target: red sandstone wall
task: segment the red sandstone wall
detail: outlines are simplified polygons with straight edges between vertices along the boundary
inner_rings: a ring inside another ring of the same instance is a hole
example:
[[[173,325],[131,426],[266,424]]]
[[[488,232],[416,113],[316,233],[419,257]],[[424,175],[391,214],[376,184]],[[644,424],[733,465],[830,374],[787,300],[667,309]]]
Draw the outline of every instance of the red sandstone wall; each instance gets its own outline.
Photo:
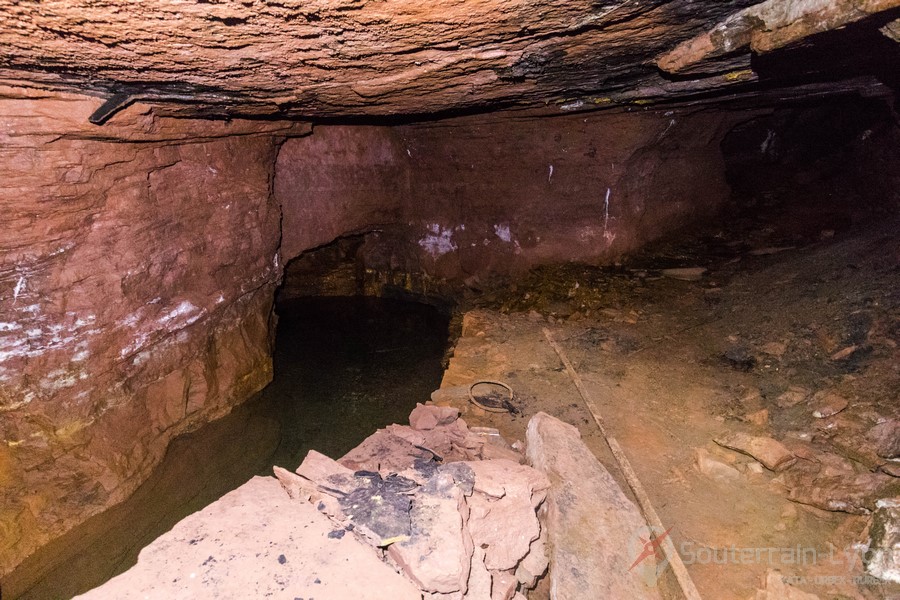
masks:
[[[257,135],[258,124],[160,120],[137,105],[99,129],[86,121],[101,100],[76,96],[46,96],[29,90],[0,88],[0,509],[0,575],[8,571],[37,546],[130,494],[161,458],[171,437],[221,414],[265,385],[271,377],[269,317],[274,287],[282,274],[278,255],[280,211],[270,192],[276,148],[272,135],[298,130],[273,123]]]
[[[650,240],[716,211],[729,194],[718,144],[733,118],[720,114],[661,112],[601,113],[553,118],[470,117],[427,124],[392,127],[317,127],[311,137],[287,141],[280,153],[276,171],[276,194],[283,206],[284,259],[288,259],[343,234],[373,229],[392,231],[392,243],[401,238],[411,243],[404,249],[393,249],[381,264],[454,280],[476,276],[519,272],[539,264],[579,261],[605,264]]]
[[[284,144],[279,155],[279,167],[275,183],[275,192],[284,209],[285,229],[282,250],[284,257],[292,258],[304,251],[330,242],[339,236],[397,222],[401,219],[400,209],[410,188],[408,164],[402,160],[403,148],[401,141],[386,127],[357,126],[353,127],[317,127],[306,143],[296,144],[289,141]]]

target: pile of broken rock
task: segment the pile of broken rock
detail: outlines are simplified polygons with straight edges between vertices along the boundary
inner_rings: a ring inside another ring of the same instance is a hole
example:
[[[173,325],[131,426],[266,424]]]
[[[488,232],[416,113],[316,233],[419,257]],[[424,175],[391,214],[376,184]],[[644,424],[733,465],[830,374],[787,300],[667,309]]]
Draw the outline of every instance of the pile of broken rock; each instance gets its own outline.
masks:
[[[659,599],[659,591],[629,570],[632,554],[621,551],[643,526],[641,514],[583,442],[576,428],[542,412],[531,417],[526,435],[528,466],[520,443],[510,445],[492,428],[468,427],[455,407],[418,405],[410,416],[410,426],[392,425],[375,433],[337,462],[312,450],[295,473],[275,466],[275,477],[256,477],[199,512],[190,515],[142,550],[136,566],[84,595],[80,600],[166,598],[298,598],[308,600],[523,600],[530,589],[555,598],[606,598]]]
[[[275,467],[275,474],[292,499],[310,502],[335,523],[334,538],[350,534],[414,582],[427,599],[476,599],[505,600],[523,597],[520,592],[532,588],[547,569],[548,559],[537,513],[551,485],[544,474],[524,464],[524,456],[490,428],[468,428],[455,408],[418,405],[410,416],[410,426],[392,425],[376,432],[338,462],[312,450],[295,473]]]

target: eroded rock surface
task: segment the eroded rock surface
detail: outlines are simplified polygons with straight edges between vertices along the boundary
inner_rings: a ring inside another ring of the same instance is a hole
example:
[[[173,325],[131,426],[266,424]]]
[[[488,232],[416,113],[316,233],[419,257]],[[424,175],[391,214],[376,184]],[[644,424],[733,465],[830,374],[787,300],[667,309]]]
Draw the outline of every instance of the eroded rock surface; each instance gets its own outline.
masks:
[[[100,100],[75,95],[52,95],[0,87],[0,202],[4,207],[4,225],[0,230],[0,575],[8,571],[37,546],[130,494],[161,458],[171,438],[222,414],[266,384],[271,377],[270,316],[274,287],[282,274],[278,254],[279,210],[269,193],[276,147],[273,135],[303,132],[299,125],[271,123],[263,126],[162,119],[139,107],[132,108],[134,120],[100,132],[86,121]]]
[[[341,236],[368,234],[357,255],[364,266],[407,286],[408,273],[426,276],[420,292],[430,293],[428,280],[473,281],[523,272],[536,266],[577,260],[593,264],[608,264],[648,242],[717,212],[728,197],[719,144],[736,115],[675,110],[622,114],[599,114],[559,117],[550,127],[542,120],[492,116],[467,117],[433,123],[387,127],[318,126],[312,136],[287,141],[279,154],[275,180],[276,195],[284,208],[284,256],[286,260]]]
[[[898,6],[895,0],[844,1],[650,0],[597,3],[586,0],[519,2],[503,0],[461,1],[426,6],[414,0],[388,3],[361,1],[179,3],[172,0],[131,6],[125,11],[114,0],[63,2],[39,7],[6,0],[0,3],[0,39],[5,49],[0,65],[0,77],[42,81],[45,85],[86,86],[99,93],[134,95],[180,106],[187,113],[321,116],[427,114],[492,105],[535,107],[553,112],[690,95],[754,81],[749,51],[765,52]],[[739,57],[711,70],[715,76],[675,79],[664,77],[653,64],[677,72],[722,55]],[[871,35],[880,38],[881,22],[873,24]]]

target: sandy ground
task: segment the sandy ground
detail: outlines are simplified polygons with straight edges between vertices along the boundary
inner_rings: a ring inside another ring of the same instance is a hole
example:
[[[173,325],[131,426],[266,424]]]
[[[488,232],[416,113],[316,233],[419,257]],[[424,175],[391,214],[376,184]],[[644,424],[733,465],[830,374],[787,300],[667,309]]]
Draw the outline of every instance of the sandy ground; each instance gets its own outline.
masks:
[[[481,295],[464,317],[462,331],[441,388],[464,385],[480,379],[502,380],[512,386],[517,414],[491,414],[468,404],[464,416],[470,425],[494,426],[509,438],[522,439],[529,416],[542,410],[578,426],[591,449],[621,482],[622,477],[574,385],[541,332],[547,326],[571,358],[613,435],[624,449],[687,563],[690,573],[704,597],[722,600],[753,598],[770,569],[776,569],[806,591],[823,598],[900,598],[900,587],[856,578],[865,575],[854,544],[865,540],[869,516],[827,511],[787,499],[788,489],[813,475],[769,472],[749,456],[719,447],[713,439],[730,432],[769,436],[808,456],[815,469],[849,475],[876,471],[885,460],[875,456],[864,435],[879,419],[897,417],[900,410],[900,228],[896,221],[839,233],[827,227],[799,233],[788,228],[748,227],[738,232],[702,232],[676,244],[660,245],[612,270],[573,266],[534,273],[506,289]],[[827,392],[848,400],[847,409],[827,419],[812,415]],[[658,277],[661,267],[707,267],[707,271],[697,282]],[[783,394],[792,389],[807,397],[790,407]],[[698,450],[714,462],[705,475],[698,467]]]

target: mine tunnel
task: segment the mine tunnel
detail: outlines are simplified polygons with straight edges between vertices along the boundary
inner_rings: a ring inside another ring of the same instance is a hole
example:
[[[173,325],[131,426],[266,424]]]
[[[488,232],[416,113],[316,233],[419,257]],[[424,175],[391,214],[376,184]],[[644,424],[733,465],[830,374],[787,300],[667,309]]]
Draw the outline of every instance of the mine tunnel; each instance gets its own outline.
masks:
[[[248,598],[476,600],[680,599],[698,600],[900,599],[900,2],[893,0],[703,0],[379,2],[375,0],[22,3],[0,2],[0,599]]]

